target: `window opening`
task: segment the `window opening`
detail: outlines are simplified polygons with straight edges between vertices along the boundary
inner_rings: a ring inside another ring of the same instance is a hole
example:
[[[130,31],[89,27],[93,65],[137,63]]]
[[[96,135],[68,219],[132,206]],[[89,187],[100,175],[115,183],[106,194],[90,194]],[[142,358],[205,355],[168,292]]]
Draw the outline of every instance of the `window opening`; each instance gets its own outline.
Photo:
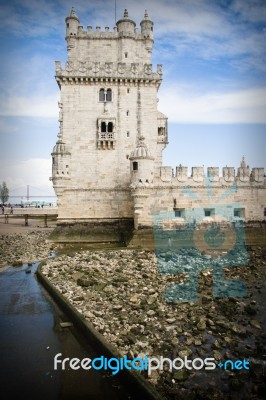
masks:
[[[133,162],[133,170],[136,171],[138,170],[138,162]]]

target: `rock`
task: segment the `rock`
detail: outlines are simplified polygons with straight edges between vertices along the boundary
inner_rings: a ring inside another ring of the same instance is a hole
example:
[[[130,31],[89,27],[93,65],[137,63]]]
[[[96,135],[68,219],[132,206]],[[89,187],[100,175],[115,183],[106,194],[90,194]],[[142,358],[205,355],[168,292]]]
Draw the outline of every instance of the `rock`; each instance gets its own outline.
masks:
[[[202,341],[198,339],[195,339],[194,343],[196,347],[197,346],[201,346],[202,345]]]
[[[177,338],[173,338],[171,341],[171,342],[173,346],[177,346],[179,343],[179,339]]]
[[[206,324],[204,320],[202,320],[196,325],[199,330],[205,330],[206,328]]]
[[[126,336],[126,338],[130,344],[135,344],[136,342],[136,336],[134,334],[130,333]]]
[[[180,370],[174,373],[173,378],[178,381],[183,381],[187,379],[188,378],[188,374],[187,370],[183,369]]]
[[[85,313],[84,311],[84,316],[87,318],[91,318],[89,319],[95,318],[95,315],[90,311],[86,311]]]
[[[113,308],[113,310],[118,311],[122,310],[122,305],[115,305],[111,308]]]
[[[137,295],[133,295],[130,299],[129,301],[132,303],[136,303],[140,300],[139,299]]]
[[[174,324],[172,323],[176,322],[176,318],[170,318],[166,319],[166,322],[169,324]]]
[[[182,350],[178,352],[178,356],[183,359],[184,358],[190,356],[192,353],[193,352],[189,349],[186,349]]]
[[[154,316],[156,314],[155,311],[151,310],[150,309],[147,313],[148,316]]]
[[[222,355],[219,351],[215,350],[213,352],[213,357],[218,361],[222,359]]]
[[[77,280],[77,284],[80,286],[87,287],[95,285],[97,282],[94,278],[90,279],[89,279],[86,277],[81,277],[83,278],[78,278]]]
[[[254,305],[248,304],[244,307],[245,312],[250,315],[255,315],[257,312],[256,307]]]
[[[250,325],[258,329],[261,329],[261,325],[260,325],[259,321],[255,320],[251,320],[250,323]]]

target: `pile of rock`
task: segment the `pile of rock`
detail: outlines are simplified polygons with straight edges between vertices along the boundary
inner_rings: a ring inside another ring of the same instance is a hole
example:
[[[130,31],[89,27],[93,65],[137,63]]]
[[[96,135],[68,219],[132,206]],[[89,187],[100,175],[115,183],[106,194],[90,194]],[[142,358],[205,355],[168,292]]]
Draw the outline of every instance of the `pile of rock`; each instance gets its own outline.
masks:
[[[20,265],[25,262],[29,262],[31,263],[47,258],[51,252],[51,243],[47,240],[50,232],[35,231],[31,231],[31,232],[11,234],[9,235],[0,235],[0,253],[1,255],[0,266],[13,265]]]
[[[249,265],[224,269],[227,279],[240,279],[248,285],[248,295],[244,298],[214,298],[212,292],[212,270],[198,271],[200,296],[198,302],[166,302],[164,296],[165,288],[171,285],[185,284],[189,276],[185,270],[180,274],[158,273],[158,260],[155,254],[149,251],[123,250],[118,251],[80,252],[72,256],[62,255],[55,259],[49,260],[42,270],[55,286],[94,326],[106,339],[120,350],[121,354],[129,357],[160,356],[172,358],[214,357],[219,362],[226,359],[261,359],[262,353],[266,355],[265,348],[266,338],[262,331],[262,323],[261,318],[265,301],[260,281],[265,279],[265,260],[261,249],[251,253]],[[217,399],[227,399],[231,390],[240,390],[239,398],[251,398],[263,390],[262,377],[262,370],[256,370],[256,380],[250,371],[225,371],[218,368],[212,371],[196,370],[156,371],[148,378],[168,397],[187,398],[188,394],[193,398],[212,398],[214,389]],[[204,394],[204,397],[193,397]]]

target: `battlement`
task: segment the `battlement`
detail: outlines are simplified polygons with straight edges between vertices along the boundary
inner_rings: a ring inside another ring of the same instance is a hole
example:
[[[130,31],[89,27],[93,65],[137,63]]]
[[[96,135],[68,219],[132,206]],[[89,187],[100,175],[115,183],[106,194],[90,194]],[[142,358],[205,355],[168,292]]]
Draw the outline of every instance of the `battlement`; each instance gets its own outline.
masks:
[[[125,31],[119,32],[117,26],[111,28],[108,26],[104,26],[106,27],[88,25],[85,31],[83,25],[78,25],[77,29],[77,33],[73,33],[69,32],[66,37],[67,38],[89,39],[88,40],[96,38],[97,39],[112,39],[116,40],[120,37],[130,37],[136,40],[143,40],[143,34],[140,33],[138,28],[134,27],[134,31]]]
[[[252,185],[266,185],[266,178],[264,172],[264,168],[254,168],[250,171],[250,167],[242,164],[242,166],[238,167],[236,171],[234,167],[229,167],[227,166],[222,168],[222,176],[219,175],[219,167],[207,167],[207,174],[205,174],[204,167],[192,167],[191,174],[188,173],[188,167],[180,165],[176,167],[176,172],[170,167],[164,166],[160,168],[160,176],[158,180],[169,184],[188,185],[206,185],[206,179],[213,184],[222,185],[231,185],[234,181],[239,185],[251,184]]]
[[[135,22],[129,18],[127,9],[124,11],[124,15],[121,19],[116,22],[116,26],[113,28],[113,32],[111,31],[109,26],[104,27],[104,31],[101,31],[101,26],[96,26],[96,30],[94,32],[92,26],[90,25],[87,26],[87,31],[84,31],[79,19],[76,14],[73,7],[69,16],[65,19],[66,25],[66,38],[67,40],[71,38],[88,39],[94,38],[107,39],[113,38],[113,39],[129,37],[139,40],[153,41],[153,22],[149,18],[147,11],[145,9],[144,19],[140,23],[141,28],[141,32],[139,34]]]

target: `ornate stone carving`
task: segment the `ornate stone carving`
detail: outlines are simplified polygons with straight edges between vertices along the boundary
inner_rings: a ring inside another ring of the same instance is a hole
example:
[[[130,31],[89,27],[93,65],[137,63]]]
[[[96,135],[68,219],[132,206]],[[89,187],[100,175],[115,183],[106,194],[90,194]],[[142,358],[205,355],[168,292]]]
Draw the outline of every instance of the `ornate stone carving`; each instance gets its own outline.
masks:
[[[78,63],[80,64],[79,67],[79,72],[84,73],[86,72],[87,68],[86,67],[86,63],[81,61]]]
[[[227,166],[223,168],[223,177],[226,182],[230,182],[234,181],[235,177],[235,169],[232,167],[227,167]]]
[[[113,67],[113,63],[111,62],[106,62],[105,65],[105,73],[107,74],[111,74],[112,72]]]
[[[263,183],[264,181],[264,168],[253,168],[251,174],[251,180],[256,182],[260,182]]]
[[[92,72],[96,74],[97,73],[100,71],[100,63],[99,62],[95,62],[94,64],[93,62]]]
[[[148,75],[150,75],[152,72],[152,64],[144,64],[144,73]]]
[[[202,182],[204,179],[204,171],[203,167],[192,167],[192,177],[195,182]]]
[[[125,73],[126,65],[125,63],[118,63],[118,72],[119,74],[123,74]]]
[[[212,182],[220,181],[219,180],[219,168],[217,167],[208,167],[207,169],[207,173],[208,179]]]
[[[73,61],[67,61],[66,66],[66,71],[68,72],[72,72],[74,68],[74,64]]]
[[[178,181],[183,182],[185,182],[186,181],[188,177],[187,175],[188,167],[182,166],[181,164],[177,167],[176,168],[176,176],[178,180]]]
[[[172,179],[172,168],[170,167],[161,167],[160,171],[161,179],[164,182],[170,182]]]
[[[131,71],[133,74],[137,74],[138,72],[138,64],[136,63],[132,63],[131,66]]]

